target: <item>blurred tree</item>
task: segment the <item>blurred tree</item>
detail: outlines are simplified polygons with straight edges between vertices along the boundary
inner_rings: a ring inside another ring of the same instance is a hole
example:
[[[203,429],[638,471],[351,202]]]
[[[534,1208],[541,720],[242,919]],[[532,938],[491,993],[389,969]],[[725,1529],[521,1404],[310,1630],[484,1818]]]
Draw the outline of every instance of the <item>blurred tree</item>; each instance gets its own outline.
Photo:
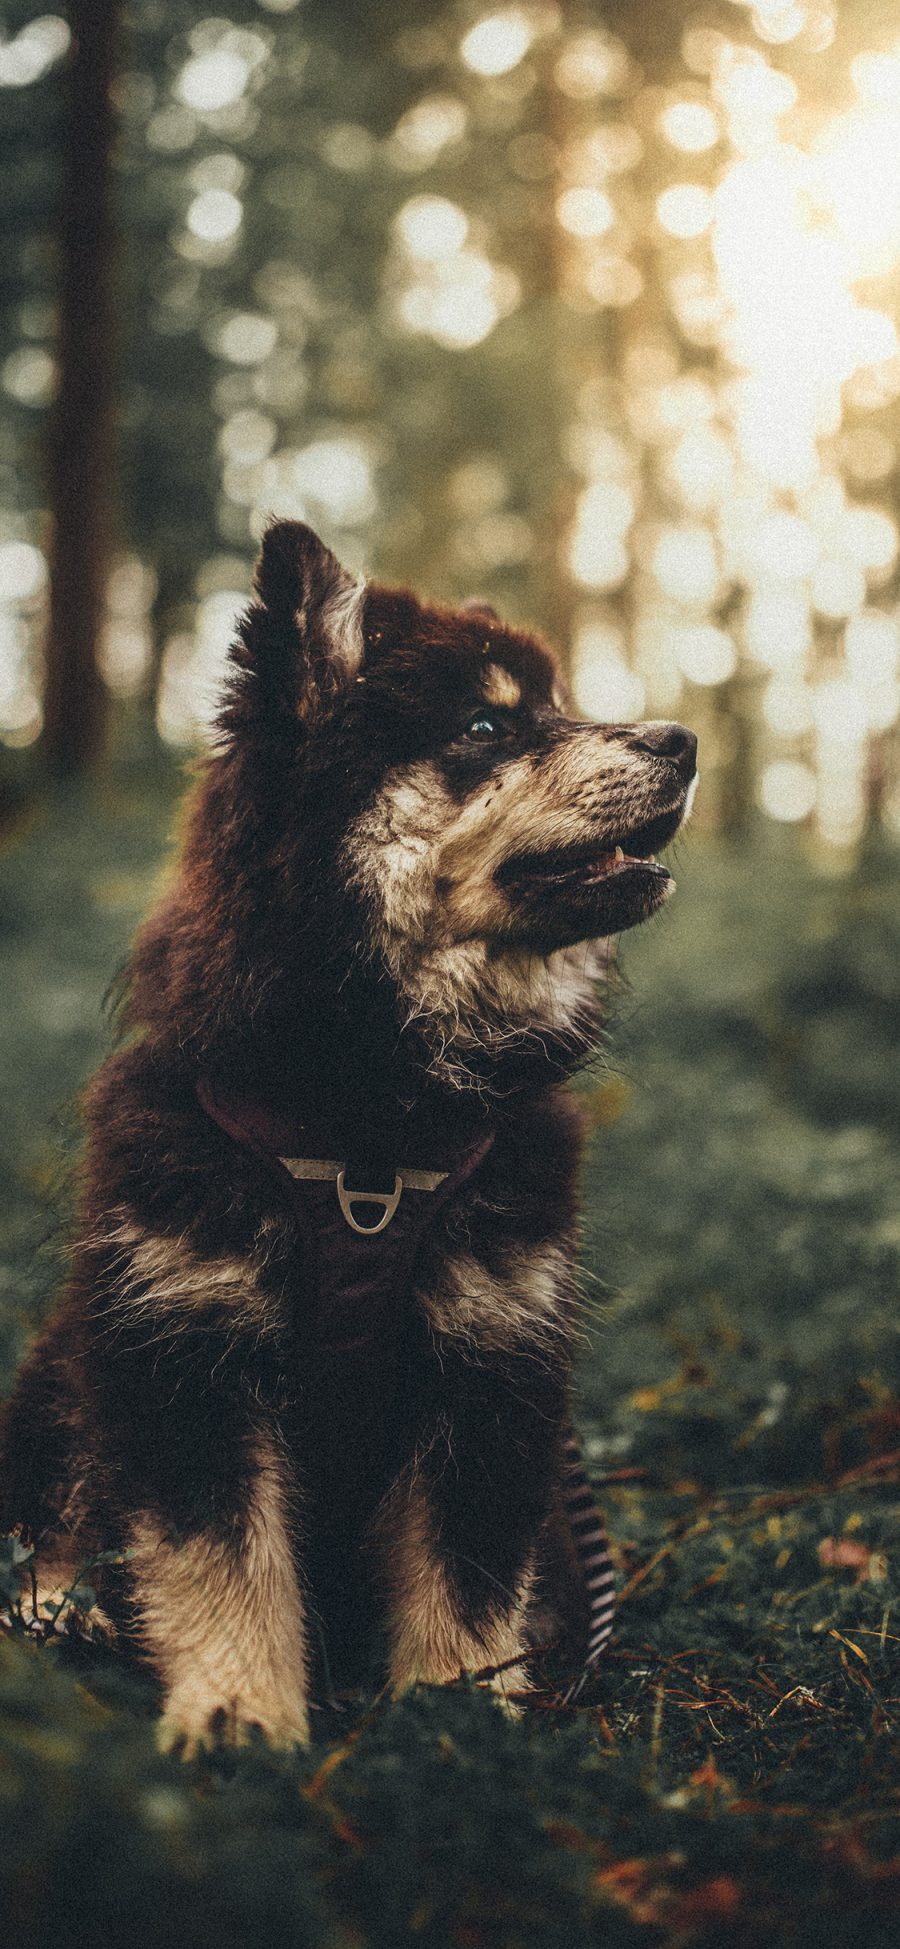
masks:
[[[60,776],[81,770],[97,756],[102,745],[105,694],[96,659],[110,557],[110,509],[114,486],[113,404],[114,376],[113,240],[109,177],[113,127],[111,94],[118,26],[118,0],[71,0],[72,44],[64,153],[64,184],[59,226],[58,384],[50,446],[52,533],[50,561],[50,609],[44,699],[44,746],[51,769]]]

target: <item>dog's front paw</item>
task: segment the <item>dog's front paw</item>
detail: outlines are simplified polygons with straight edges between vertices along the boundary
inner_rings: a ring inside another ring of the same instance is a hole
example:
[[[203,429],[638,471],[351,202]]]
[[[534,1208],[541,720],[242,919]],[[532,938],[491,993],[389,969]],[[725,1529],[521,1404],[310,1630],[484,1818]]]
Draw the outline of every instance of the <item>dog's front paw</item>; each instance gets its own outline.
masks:
[[[473,1655],[466,1659],[450,1661],[442,1667],[420,1661],[403,1669],[395,1659],[392,1675],[392,1691],[396,1699],[417,1685],[443,1686],[466,1678],[475,1682],[479,1689],[489,1692],[510,1718],[523,1717],[523,1701],[533,1686],[526,1662],[518,1662],[526,1654],[519,1650],[499,1666],[486,1666]]]
[[[524,1701],[533,1688],[532,1680],[526,1663],[514,1663],[510,1660],[503,1663],[499,1668],[479,1669],[472,1674],[480,1690],[488,1691],[509,1717],[516,1720],[524,1715]]]
[[[259,1732],[271,1746],[284,1750],[309,1743],[309,1722],[305,1705],[300,1700],[288,1705],[258,1704],[248,1698],[236,1698],[226,1701],[199,1688],[185,1688],[169,1696],[157,1729],[157,1743],[160,1751],[188,1760],[222,1745],[234,1747],[248,1744]]]

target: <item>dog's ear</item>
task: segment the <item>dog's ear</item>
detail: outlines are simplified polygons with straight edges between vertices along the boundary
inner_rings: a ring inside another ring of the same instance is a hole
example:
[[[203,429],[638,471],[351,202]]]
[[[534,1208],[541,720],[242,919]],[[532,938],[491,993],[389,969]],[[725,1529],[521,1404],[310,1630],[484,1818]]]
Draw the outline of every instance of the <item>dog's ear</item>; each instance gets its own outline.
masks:
[[[245,620],[236,661],[253,675],[255,692],[289,706],[306,722],[315,716],[355,678],[363,653],[362,611],[366,584],[347,570],[307,525],[285,520],[272,522],[265,532],[255,574],[256,599]]]

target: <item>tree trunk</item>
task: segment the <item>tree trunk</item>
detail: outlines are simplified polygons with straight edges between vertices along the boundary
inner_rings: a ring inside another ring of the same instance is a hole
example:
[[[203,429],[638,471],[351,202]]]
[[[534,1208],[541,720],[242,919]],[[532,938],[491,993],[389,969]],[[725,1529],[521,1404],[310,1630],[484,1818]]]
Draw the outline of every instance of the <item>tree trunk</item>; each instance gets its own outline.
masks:
[[[111,93],[119,0],[71,0],[69,16],[73,32],[59,245],[59,385],[51,437],[50,480],[53,527],[50,568],[50,614],[46,665],[44,749],[50,769],[58,777],[84,771],[102,752],[106,698],[98,668],[97,651],[109,562],[113,434],[113,332],[110,162],[113,128]]]

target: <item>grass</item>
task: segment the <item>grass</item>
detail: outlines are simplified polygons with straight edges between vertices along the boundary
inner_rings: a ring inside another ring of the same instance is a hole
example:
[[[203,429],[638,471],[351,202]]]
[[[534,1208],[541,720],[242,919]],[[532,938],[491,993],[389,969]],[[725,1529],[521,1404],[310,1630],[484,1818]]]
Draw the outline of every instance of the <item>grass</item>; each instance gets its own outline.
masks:
[[[247,1943],[263,1937],[324,1949],[421,1943],[425,1949],[581,1949],[581,1945],[895,1945],[900,1894],[900,1559],[897,1259],[900,1242],[900,909],[895,855],[875,851],[846,879],[816,878],[787,835],[767,833],[737,851],[685,841],[678,897],[656,925],[623,944],[631,986],[620,1007],[613,1058],[584,1082],[596,1132],[585,1177],[585,1264],[597,1314],[581,1373],[580,1422],[615,1544],[623,1585],[617,1635],[603,1669],[573,1712],[540,1701],[522,1723],[510,1723],[475,1689],[346,1702],[343,1714],[320,1712],[310,1753],[279,1757],[260,1747],[186,1766],[155,1753],[152,1692],[103,1657],[7,1637],[0,1646],[0,1916],[34,1943]],[[0,947],[4,960],[0,1257],[0,1381],[5,1386],[53,1291],[74,1133],[71,1097],[105,1047],[98,1000],[154,887],[172,790],[130,779],[96,796],[73,794],[48,803],[12,836],[0,865]]]

